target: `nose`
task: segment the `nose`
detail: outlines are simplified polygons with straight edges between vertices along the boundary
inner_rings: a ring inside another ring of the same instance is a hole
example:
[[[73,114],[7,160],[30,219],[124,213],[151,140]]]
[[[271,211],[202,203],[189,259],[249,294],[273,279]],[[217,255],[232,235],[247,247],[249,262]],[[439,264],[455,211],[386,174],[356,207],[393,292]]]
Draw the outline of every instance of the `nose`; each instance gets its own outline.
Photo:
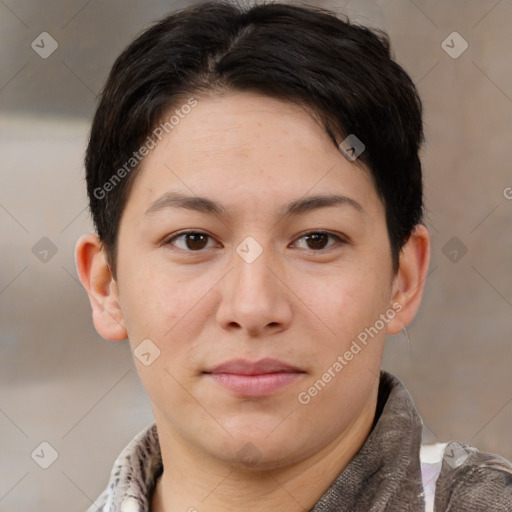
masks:
[[[283,331],[289,327],[293,315],[290,290],[286,284],[286,280],[282,270],[276,260],[270,257],[270,250],[263,250],[262,254],[254,261],[246,260],[237,253],[233,254],[231,270],[221,282],[221,301],[217,311],[217,322],[224,330],[244,332],[252,336],[266,335]]]

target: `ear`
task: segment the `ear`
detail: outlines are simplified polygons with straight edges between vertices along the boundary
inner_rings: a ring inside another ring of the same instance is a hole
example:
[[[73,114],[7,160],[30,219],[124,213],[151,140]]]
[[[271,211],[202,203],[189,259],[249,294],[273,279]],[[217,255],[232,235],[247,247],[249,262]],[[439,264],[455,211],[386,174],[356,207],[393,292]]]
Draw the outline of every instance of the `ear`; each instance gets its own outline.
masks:
[[[430,234],[424,225],[418,224],[414,229],[409,239],[402,249],[399,262],[399,269],[393,283],[392,302],[395,306],[396,315],[387,325],[387,334],[397,334],[412,321],[420,305],[430,261]]]
[[[111,341],[120,341],[128,338],[124,320],[120,306],[117,286],[106,260],[101,243],[97,235],[93,234],[88,234],[80,237],[75,248],[75,260],[79,278],[88,294],[92,309],[93,323],[98,333],[104,338]]]

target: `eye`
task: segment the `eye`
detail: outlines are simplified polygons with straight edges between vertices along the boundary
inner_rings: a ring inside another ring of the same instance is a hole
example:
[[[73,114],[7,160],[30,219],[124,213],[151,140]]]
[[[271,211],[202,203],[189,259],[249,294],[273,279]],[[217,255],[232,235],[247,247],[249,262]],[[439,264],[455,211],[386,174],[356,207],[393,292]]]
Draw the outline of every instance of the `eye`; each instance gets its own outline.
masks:
[[[331,247],[337,243],[346,243],[341,237],[325,231],[312,231],[307,233],[306,233],[299,238],[297,243],[304,239],[306,247],[304,247],[304,242],[300,248],[307,248],[311,249],[315,251],[319,251],[327,249]],[[336,240],[329,245],[328,244],[329,238]]]
[[[178,233],[168,238],[164,241],[164,245],[171,245],[188,252],[198,252],[204,249],[215,247],[215,244],[209,244],[209,242],[213,243],[213,238],[206,233],[199,231],[195,231],[191,230]],[[316,252],[328,249],[338,243],[345,243],[345,240],[338,236],[326,231],[312,231],[302,235],[295,244],[300,248],[310,249]],[[331,243],[328,242],[331,238]]]
[[[168,238],[164,241],[164,245],[172,245],[178,247],[179,249],[191,252],[197,252],[208,247],[208,241],[213,240],[211,236],[203,232],[197,231],[187,231],[179,233]]]

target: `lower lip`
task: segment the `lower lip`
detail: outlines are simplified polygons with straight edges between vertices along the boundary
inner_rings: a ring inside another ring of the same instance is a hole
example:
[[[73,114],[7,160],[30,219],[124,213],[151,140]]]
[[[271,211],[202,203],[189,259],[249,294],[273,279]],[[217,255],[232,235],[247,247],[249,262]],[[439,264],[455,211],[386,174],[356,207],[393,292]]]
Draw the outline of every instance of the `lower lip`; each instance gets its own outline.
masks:
[[[219,384],[223,387],[239,395],[247,397],[256,397],[267,396],[273,394],[287,386],[301,377],[303,373],[295,372],[278,372],[273,373],[254,375],[248,375],[221,373],[208,374]]]

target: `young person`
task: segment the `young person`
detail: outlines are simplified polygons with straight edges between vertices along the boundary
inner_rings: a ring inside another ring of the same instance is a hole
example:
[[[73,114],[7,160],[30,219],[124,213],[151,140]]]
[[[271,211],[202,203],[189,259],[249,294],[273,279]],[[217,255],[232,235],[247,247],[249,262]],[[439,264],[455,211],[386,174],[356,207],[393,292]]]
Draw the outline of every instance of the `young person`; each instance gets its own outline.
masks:
[[[207,2],[171,14],[136,38],[114,63],[94,119],[86,156],[86,176],[91,211],[97,233],[81,236],[76,248],[78,274],[90,297],[94,324],[100,335],[115,342],[129,338],[139,376],[151,400],[156,423],[138,434],[117,459],[107,489],[90,509],[104,512],[335,511],[365,512],[438,511],[512,511],[512,466],[503,458],[481,452],[463,443],[438,444],[428,452],[421,448],[422,422],[402,381],[380,369],[386,334],[398,334],[413,318],[419,306],[429,263],[429,234],[422,222],[422,175],[418,152],[423,139],[421,103],[411,79],[391,57],[387,35],[349,22],[318,8],[281,3],[254,6],[245,10],[226,2]]]

